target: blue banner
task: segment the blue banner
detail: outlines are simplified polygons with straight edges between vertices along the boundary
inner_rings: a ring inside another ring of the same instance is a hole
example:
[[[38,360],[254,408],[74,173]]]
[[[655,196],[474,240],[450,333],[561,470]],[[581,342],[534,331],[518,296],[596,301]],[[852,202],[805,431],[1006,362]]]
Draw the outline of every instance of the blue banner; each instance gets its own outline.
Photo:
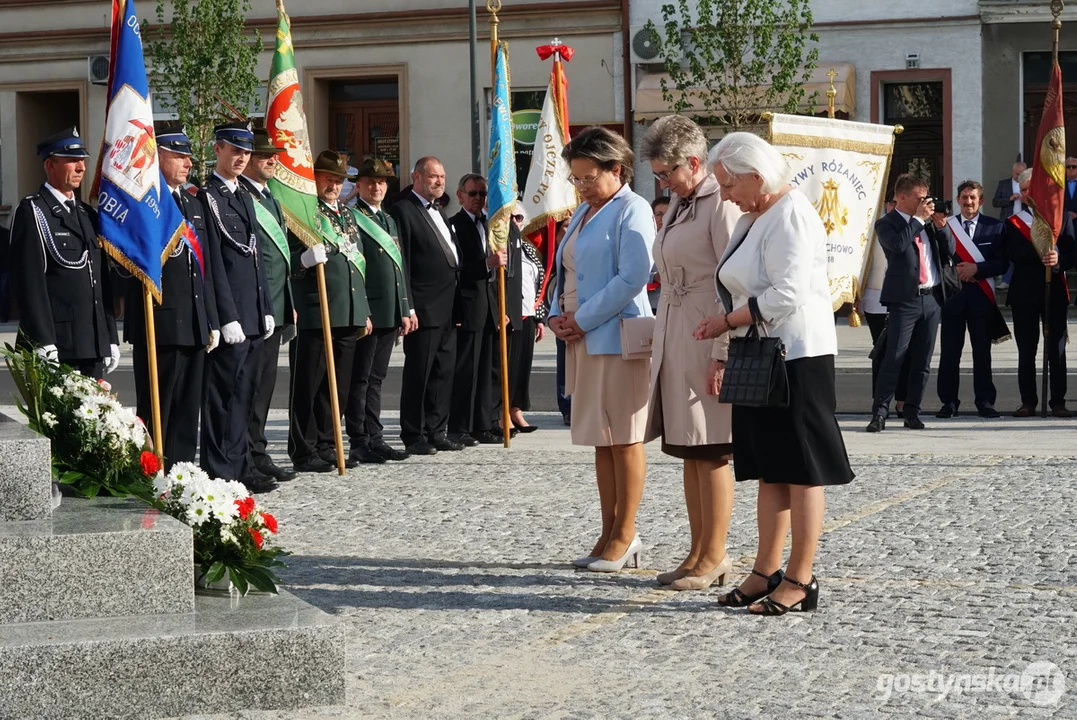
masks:
[[[104,140],[99,160],[95,192],[98,208],[102,245],[113,259],[138,278],[150,291],[157,302],[161,301],[161,275],[164,261],[189,229],[179,208],[169,196],[162,202],[162,188],[166,186],[160,170],[139,24],[132,0],[113,0],[112,44]]]
[[[500,42],[497,49],[492,102],[489,160],[488,167],[488,226],[490,233],[489,239],[492,250],[499,250],[507,246],[510,218],[518,197],[514,142],[510,98],[510,80],[507,45]]]

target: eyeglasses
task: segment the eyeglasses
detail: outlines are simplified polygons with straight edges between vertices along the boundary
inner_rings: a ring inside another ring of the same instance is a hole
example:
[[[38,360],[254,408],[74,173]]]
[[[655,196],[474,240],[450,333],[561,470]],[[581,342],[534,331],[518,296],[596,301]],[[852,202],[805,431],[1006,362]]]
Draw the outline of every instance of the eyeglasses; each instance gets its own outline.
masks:
[[[472,190],[465,193],[468,197],[473,198],[477,196],[486,198],[488,196],[488,192],[484,190],[476,191],[477,190]]]
[[[1066,169],[1077,169],[1077,165],[1065,165]]]
[[[580,178],[570,175],[568,179],[570,183],[577,187],[584,188],[590,187],[594,185],[598,178],[598,176]]]
[[[512,214],[512,219],[517,222],[523,222],[524,218],[524,215],[520,214],[514,214],[513,216]]]
[[[671,174],[675,172],[681,165],[675,165],[670,170],[660,173],[652,173],[656,180],[663,182],[669,182]]]

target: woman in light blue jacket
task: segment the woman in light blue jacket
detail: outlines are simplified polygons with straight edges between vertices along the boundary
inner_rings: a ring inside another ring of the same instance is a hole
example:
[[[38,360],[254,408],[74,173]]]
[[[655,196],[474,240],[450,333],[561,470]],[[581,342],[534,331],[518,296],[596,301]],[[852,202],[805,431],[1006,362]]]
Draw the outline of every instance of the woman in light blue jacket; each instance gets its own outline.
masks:
[[[643,443],[647,418],[650,372],[650,359],[622,359],[621,319],[652,316],[646,292],[651,265],[651,248],[656,232],[649,203],[630,189],[634,157],[631,149],[622,137],[602,127],[591,127],[567,144],[562,154],[570,166],[571,178],[583,201],[575,212],[557,254],[557,285],[548,327],[567,344],[566,367],[566,395],[572,395],[572,443],[595,447],[597,478],[602,516],[602,533],[591,552],[573,563],[597,572],[617,572],[631,560],[639,568],[641,543],[634,524],[643,489],[646,465]]]

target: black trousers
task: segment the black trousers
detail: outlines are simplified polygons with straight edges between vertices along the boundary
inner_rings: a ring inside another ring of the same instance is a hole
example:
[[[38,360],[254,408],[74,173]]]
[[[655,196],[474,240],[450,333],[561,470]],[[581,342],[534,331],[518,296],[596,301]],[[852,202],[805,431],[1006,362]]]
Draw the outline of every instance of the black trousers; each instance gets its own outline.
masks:
[[[84,360],[61,360],[62,363],[67,365],[84,376],[92,378],[96,380],[101,380],[104,376],[104,363],[103,359],[86,359]]]
[[[568,415],[571,411],[571,397],[565,395],[566,379],[565,380],[566,368],[566,354],[567,350],[566,343],[559,338],[555,337],[556,357],[556,372],[555,377],[557,400],[558,408],[562,415]],[[873,342],[876,337],[873,329]],[[873,377],[873,395],[874,393],[874,375]]]
[[[272,464],[272,460],[267,451],[266,425],[276,383],[282,332],[282,328],[277,328],[265,343],[263,350],[249,431],[250,441],[251,462],[256,469]]]
[[[1037,407],[1039,402],[1038,372],[1041,359],[1038,352],[1038,344],[1041,334],[1040,323],[1044,313],[1043,303],[1012,305],[1013,334],[1018,348],[1018,382],[1022,406]],[[1050,393],[1049,403],[1052,407],[1064,403],[1067,390],[1066,357],[1065,351],[1068,303],[1062,298],[1058,299],[1052,298],[1050,310],[1048,333],[1048,353]]]
[[[909,356],[908,391],[903,412],[907,416],[919,414],[930,371],[930,365],[941,313],[941,288],[936,288],[934,293],[917,297],[913,300],[888,304],[888,325],[886,349],[879,373],[873,410],[873,414],[887,416],[889,412],[889,405],[894,396],[904,360]]]
[[[451,324],[435,327],[421,327],[405,336],[403,342],[405,357],[402,379],[401,398],[401,439],[406,446],[424,438],[428,440],[446,433],[451,401],[456,349],[456,328]]]
[[[304,462],[324,447],[334,445],[331,406],[323,330],[299,330],[295,349],[295,369],[292,381],[290,422],[289,426],[288,453],[294,462]],[[350,386],[356,343],[360,329],[356,327],[331,328],[338,402],[341,408],[345,407]]]
[[[450,433],[459,434],[479,433],[494,428],[495,399],[493,369],[499,338],[498,330],[489,320],[481,331],[456,330],[457,346],[448,429]]]
[[[235,345],[221,344],[207,357],[204,381],[204,393],[201,430],[200,462],[202,469],[215,478],[239,480],[250,476],[249,428],[261,365],[261,358],[264,342],[261,336],[255,336]]]
[[[887,315],[883,313],[864,313],[871,334],[873,346],[877,345],[881,334],[886,326]],[[895,402],[904,403],[907,393],[909,366],[909,359],[907,355],[899,375],[894,396]],[[885,348],[880,347],[872,359],[872,397],[875,397],[877,389],[877,379],[885,352]]]
[[[352,448],[367,447],[384,443],[383,426],[380,419],[382,404],[382,385],[387,373],[396,337],[399,333],[397,328],[376,328],[372,333],[357,340],[351,382],[345,414],[346,430]]]
[[[518,408],[522,411],[527,411],[531,409],[529,389],[535,346],[536,319],[532,316],[523,318],[522,325],[520,329],[509,334],[508,351],[509,385],[510,407]]]
[[[964,290],[942,307],[940,340],[941,346],[937,385],[938,396],[942,403],[960,407],[960,361],[965,341],[966,327],[971,342],[973,361],[973,379],[974,403],[977,408],[994,407],[997,395],[992,377],[991,360],[991,336],[992,318],[996,312],[992,301],[978,287]]]
[[[158,385],[160,405],[163,447],[166,470],[178,462],[197,462],[199,420],[206,355],[204,346],[157,346]],[[133,344],[133,362],[136,396],[136,411],[152,434],[152,414],[147,346],[143,343]]]

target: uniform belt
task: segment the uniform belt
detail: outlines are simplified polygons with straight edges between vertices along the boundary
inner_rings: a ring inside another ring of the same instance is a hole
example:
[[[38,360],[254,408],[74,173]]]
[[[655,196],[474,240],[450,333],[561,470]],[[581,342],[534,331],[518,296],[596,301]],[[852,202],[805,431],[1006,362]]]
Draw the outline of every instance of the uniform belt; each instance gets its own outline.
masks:
[[[937,286],[926,287],[922,287],[918,289],[918,296],[922,296],[931,295],[934,291]]]

